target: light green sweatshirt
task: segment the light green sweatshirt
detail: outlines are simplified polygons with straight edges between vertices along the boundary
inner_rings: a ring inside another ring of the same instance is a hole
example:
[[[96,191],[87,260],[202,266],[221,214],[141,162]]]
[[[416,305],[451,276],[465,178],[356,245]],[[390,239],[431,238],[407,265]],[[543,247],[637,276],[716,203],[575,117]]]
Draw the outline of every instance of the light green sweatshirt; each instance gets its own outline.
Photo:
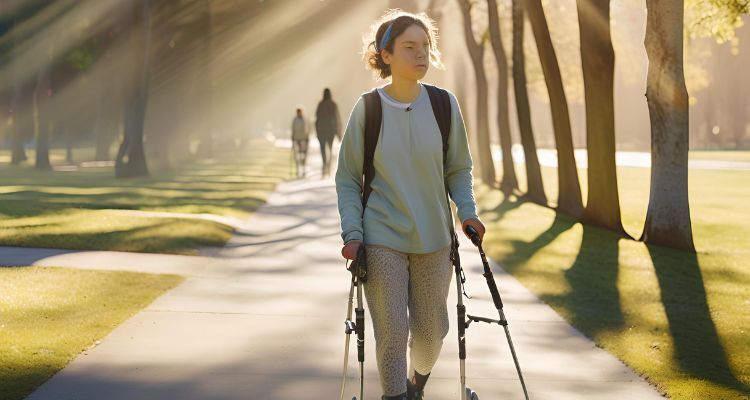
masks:
[[[364,243],[382,245],[402,252],[422,254],[436,251],[450,243],[449,229],[450,216],[445,196],[443,168],[442,139],[426,88],[420,84],[420,94],[412,104],[396,102],[379,87],[382,107],[382,126],[374,157],[375,176],[371,185],[372,189],[363,218],[361,199],[364,150],[365,100],[360,96],[350,115],[339,153],[338,168],[335,177],[343,242],[364,239]],[[461,221],[477,217],[472,187],[472,162],[463,120],[456,97],[449,92],[452,107],[449,146],[445,168],[451,198],[457,206],[458,215]]]

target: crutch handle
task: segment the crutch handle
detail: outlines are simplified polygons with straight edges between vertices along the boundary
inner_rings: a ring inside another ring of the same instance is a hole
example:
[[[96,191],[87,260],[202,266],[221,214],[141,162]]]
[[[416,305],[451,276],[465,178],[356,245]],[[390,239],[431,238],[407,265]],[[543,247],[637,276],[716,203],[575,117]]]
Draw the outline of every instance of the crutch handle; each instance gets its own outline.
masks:
[[[473,226],[469,225],[467,225],[465,229],[465,231],[468,235],[474,245],[478,247],[481,245],[481,239],[478,232],[477,231]]]

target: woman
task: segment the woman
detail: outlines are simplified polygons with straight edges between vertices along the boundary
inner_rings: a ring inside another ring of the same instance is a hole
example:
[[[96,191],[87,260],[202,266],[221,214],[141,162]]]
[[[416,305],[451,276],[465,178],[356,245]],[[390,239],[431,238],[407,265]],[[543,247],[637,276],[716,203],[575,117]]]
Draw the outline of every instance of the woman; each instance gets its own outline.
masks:
[[[442,140],[427,91],[420,81],[425,75],[430,64],[441,66],[436,40],[437,34],[433,21],[423,13],[417,15],[397,10],[391,10],[374,23],[365,39],[364,60],[380,79],[391,77],[390,83],[377,89],[382,102],[382,126],[374,157],[375,174],[371,186],[372,191],[363,214],[362,189],[365,108],[364,99],[360,97],[349,118],[339,155],[336,183],[344,246],[341,253],[345,259],[355,259],[359,246],[364,245],[368,262],[368,279],[364,289],[375,335],[377,360],[384,400],[422,399],[425,383],[439,355],[448,327],[447,297],[452,274],[450,255],[450,213],[445,197],[446,181],[464,228],[471,225],[483,236],[485,228],[478,219],[472,188],[472,163],[465,129],[459,106],[454,95],[450,93],[451,121],[448,151],[443,161]],[[407,339],[410,350],[410,372],[408,377],[406,361]]]
[[[338,137],[341,141],[340,122],[340,117],[337,105],[332,99],[330,88],[325,88],[323,94],[323,98],[319,103],[316,110],[316,132],[318,140],[320,144],[320,149],[323,162],[322,171],[322,177],[330,176],[331,151],[334,137]]]
[[[309,139],[309,125],[307,120],[303,114],[303,108],[299,105],[296,109],[296,114],[291,125],[293,152],[297,169],[297,177],[304,177],[306,170],[306,161]]]

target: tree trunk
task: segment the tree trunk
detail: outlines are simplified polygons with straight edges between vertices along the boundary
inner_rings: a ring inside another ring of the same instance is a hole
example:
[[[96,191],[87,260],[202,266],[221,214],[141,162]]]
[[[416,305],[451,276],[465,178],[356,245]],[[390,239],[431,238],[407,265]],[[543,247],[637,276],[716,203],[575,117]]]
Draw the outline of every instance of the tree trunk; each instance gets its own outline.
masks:
[[[49,157],[49,98],[51,95],[50,72],[51,64],[47,64],[37,75],[37,84],[33,95],[34,107],[35,130],[37,139],[36,146],[36,152],[35,169],[48,170],[52,169]]]
[[[107,76],[118,72],[115,68],[111,68],[108,73],[103,75],[98,83],[99,97],[98,113],[96,125],[96,144],[95,161],[109,161],[112,159],[110,151],[113,143],[117,139],[119,127],[123,118],[122,90],[125,85],[118,82],[111,82],[107,80]],[[109,51],[104,57],[103,61],[108,62],[111,58]]]
[[[65,139],[66,145],[66,163],[71,164],[74,162],[73,149],[73,137],[75,130],[76,126],[70,122],[61,121],[61,126],[63,134]],[[72,130],[71,125],[73,128]]]
[[[107,114],[108,108],[102,104],[98,106],[104,109],[99,111],[99,116],[97,117],[95,137],[96,137],[95,154],[95,161],[109,161],[111,156],[110,153],[110,147],[112,142],[111,131],[112,124],[110,120],[111,116]],[[106,103],[106,99],[100,98],[100,101]]]
[[[472,29],[472,21],[470,12],[472,7],[468,0],[459,0],[460,5],[463,17],[463,23],[465,40],[472,62],[476,79],[476,114],[477,122],[476,131],[479,154],[480,170],[482,181],[486,184],[493,187],[496,185],[495,170],[491,153],[488,121],[487,80],[483,62],[484,56],[484,38],[477,44]]]
[[[645,45],[649,61],[646,93],[651,124],[651,155],[652,161],[650,195],[645,227],[641,240],[648,243],[672,247],[694,252],[688,194],[688,182],[689,106],[683,68],[683,24],[684,0],[647,0],[647,22]]]
[[[99,101],[97,105],[97,115],[95,125],[95,138],[96,136],[95,157],[95,161],[106,161],[110,160],[110,149],[112,142],[112,116],[110,115],[112,98],[112,94],[107,82],[99,82],[98,87]]]
[[[133,63],[132,68],[132,74],[133,78],[125,106],[124,117],[124,136],[117,155],[115,165],[115,176],[119,178],[145,176],[149,175],[144,150],[144,125],[145,115],[148,98],[150,72],[149,67],[150,17],[150,0],[142,0],[135,3],[133,7],[134,20],[130,37]]]
[[[532,27],[545,80],[549,95],[557,153],[558,165],[558,195],[557,210],[576,218],[580,216],[583,209],[581,193],[574,153],[568,105],[557,58],[551,39],[541,0],[525,0],[525,4]]]
[[[14,85],[11,102],[12,115],[11,136],[11,165],[18,165],[28,159],[24,148],[25,134],[24,129],[26,125],[23,120],[26,116],[23,109],[23,89],[20,82],[14,82]]]
[[[11,69],[11,87],[10,110],[12,121],[10,128],[11,132],[11,165],[18,165],[27,159],[24,148],[24,136],[22,119],[23,117],[23,97],[24,83],[19,77],[19,66],[17,65]],[[19,23],[19,18],[17,14],[12,18],[12,25],[11,32],[12,34],[10,54],[14,54],[20,46],[20,41],[19,34],[16,29]]]
[[[439,29],[442,20],[444,9],[445,4],[445,0],[430,0],[425,11],[435,22]]]
[[[416,13],[420,11],[420,8],[417,0],[388,0],[388,8],[398,8],[408,12]]]
[[[205,31],[203,52],[197,55],[201,57],[200,62],[201,83],[204,89],[201,95],[202,107],[203,127],[199,144],[197,151],[197,155],[201,157],[213,157],[214,151],[214,137],[213,133],[214,125],[214,91],[212,65],[213,61],[213,18],[211,8],[210,0],[204,0],[204,15]]]
[[[463,57],[461,60],[457,62],[453,71],[454,75],[455,89],[454,95],[456,96],[458,103],[468,108],[469,101],[467,91],[467,87],[463,83],[465,80],[467,68],[467,63]],[[468,141],[471,154],[474,155],[479,154],[476,135],[468,134]],[[465,118],[464,122],[467,133],[474,132],[473,122],[471,118]],[[481,179],[479,173],[481,168],[472,168],[472,176],[476,179]]]
[[[513,79],[521,142],[524,150],[527,179],[527,192],[524,197],[533,202],[547,206],[547,199],[544,189],[535,141],[533,134],[528,96],[526,84],[524,52],[523,51],[524,29],[524,13],[523,0],[512,0],[512,7],[513,45],[512,49],[513,63]]]
[[[624,236],[629,237],[622,227],[617,181],[615,157],[614,106],[613,92],[614,70],[614,52],[611,41],[610,30],[609,0],[577,0],[578,18],[579,22],[586,116],[588,160],[588,196],[586,208],[581,219],[586,223],[614,231]]]
[[[498,101],[497,120],[502,158],[503,174],[500,184],[500,189],[506,196],[511,194],[518,189],[518,185],[512,153],[512,143],[509,116],[508,85],[508,63],[502,41],[496,0],[488,0],[490,40],[498,69]]]
[[[19,116],[17,113],[14,117],[14,120],[12,128],[11,145],[12,150],[11,159],[11,165],[18,165],[27,160],[28,158],[25,152],[22,126],[17,121]]]

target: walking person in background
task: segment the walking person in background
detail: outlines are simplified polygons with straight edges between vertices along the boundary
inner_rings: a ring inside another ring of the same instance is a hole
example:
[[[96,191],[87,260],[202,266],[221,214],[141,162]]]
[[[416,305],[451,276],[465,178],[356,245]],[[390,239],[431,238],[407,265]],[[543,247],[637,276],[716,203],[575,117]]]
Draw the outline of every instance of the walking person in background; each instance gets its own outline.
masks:
[[[304,177],[306,170],[306,161],[309,139],[309,125],[307,120],[303,114],[303,108],[299,105],[296,110],[296,115],[292,122],[292,135],[293,153],[295,158],[295,162],[297,166],[297,177]]]
[[[333,141],[335,135],[341,142],[340,116],[337,104],[331,99],[331,92],[329,88],[325,88],[323,92],[323,98],[318,104],[316,112],[316,120],[315,124],[317,137],[320,143],[320,149],[323,162],[322,173],[322,177],[330,176],[331,154]]]

